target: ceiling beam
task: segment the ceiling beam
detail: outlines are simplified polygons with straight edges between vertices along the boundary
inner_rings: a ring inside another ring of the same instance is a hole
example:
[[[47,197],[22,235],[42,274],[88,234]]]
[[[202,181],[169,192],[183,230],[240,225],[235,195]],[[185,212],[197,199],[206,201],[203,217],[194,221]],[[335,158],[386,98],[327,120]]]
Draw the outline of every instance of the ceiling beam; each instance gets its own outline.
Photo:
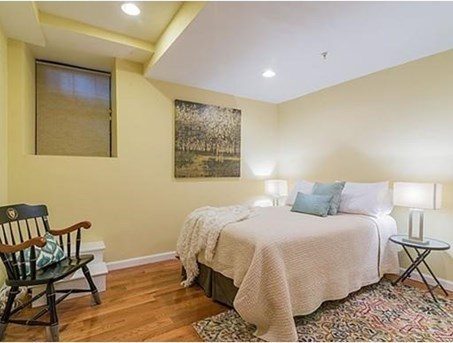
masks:
[[[0,24],[6,36],[14,39],[24,41],[24,42],[39,46],[45,46],[46,41],[39,22],[38,15],[38,10],[34,2],[30,1],[0,1]]]
[[[205,6],[207,1],[188,1],[183,3],[183,4],[173,18],[158,40],[155,45],[155,52],[144,69],[144,75],[149,77],[150,70],[164,54],[175,41],[191,23]]]
[[[145,51],[151,53],[155,51],[154,45],[149,42],[106,30],[87,24],[77,21],[61,17],[44,12],[39,11],[39,20],[41,24],[61,29],[96,38],[127,46]]]

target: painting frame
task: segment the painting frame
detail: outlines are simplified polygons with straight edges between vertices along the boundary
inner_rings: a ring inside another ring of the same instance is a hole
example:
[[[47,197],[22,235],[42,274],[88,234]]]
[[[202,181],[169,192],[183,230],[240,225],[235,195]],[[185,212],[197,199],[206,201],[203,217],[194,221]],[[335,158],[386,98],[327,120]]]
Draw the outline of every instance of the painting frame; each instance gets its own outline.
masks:
[[[174,138],[174,178],[239,178],[241,174],[241,149],[242,111],[236,108],[207,104],[184,100],[175,99]]]

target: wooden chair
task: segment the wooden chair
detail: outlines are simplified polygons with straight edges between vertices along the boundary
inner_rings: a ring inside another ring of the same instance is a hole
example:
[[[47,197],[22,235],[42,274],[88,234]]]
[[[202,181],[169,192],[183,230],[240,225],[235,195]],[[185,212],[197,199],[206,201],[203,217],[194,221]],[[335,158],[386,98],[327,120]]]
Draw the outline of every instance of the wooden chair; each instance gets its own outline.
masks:
[[[76,293],[91,292],[94,304],[100,304],[101,300],[88,268],[87,264],[94,259],[94,255],[80,255],[81,235],[81,229],[88,229],[92,226],[90,222],[85,221],[61,230],[51,230],[49,226],[47,207],[43,205],[33,206],[21,204],[9,206],[0,207],[0,223],[1,227],[0,242],[0,256],[6,269],[7,276],[6,285],[11,287],[5,308],[0,320],[0,338],[2,340],[8,323],[35,326],[45,326],[48,341],[59,341],[59,324],[56,305],[71,294]],[[36,247],[43,247],[46,243],[44,236],[47,231],[59,239],[59,245],[66,253],[65,259],[37,271],[36,264],[37,256]],[[70,275],[81,268],[90,288],[88,289],[55,289],[54,283]],[[39,285],[45,285],[46,289],[35,296],[25,303],[13,309],[13,304],[16,296],[19,292],[19,287],[29,287]],[[11,317],[19,312],[44,295],[47,297],[47,306],[39,311],[29,319],[12,319]],[[50,322],[37,320],[49,311]],[[29,249],[29,263],[27,269],[26,260],[25,249]],[[70,239],[75,233],[75,247]],[[56,293],[64,293],[60,298],[56,299]]]

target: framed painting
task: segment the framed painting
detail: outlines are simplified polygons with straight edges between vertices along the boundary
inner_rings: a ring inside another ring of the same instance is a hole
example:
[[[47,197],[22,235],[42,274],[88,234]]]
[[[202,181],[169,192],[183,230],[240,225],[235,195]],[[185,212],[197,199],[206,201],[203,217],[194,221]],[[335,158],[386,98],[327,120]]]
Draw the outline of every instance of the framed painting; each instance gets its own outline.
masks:
[[[241,110],[180,100],[175,100],[175,178],[228,177],[240,177],[241,137]]]

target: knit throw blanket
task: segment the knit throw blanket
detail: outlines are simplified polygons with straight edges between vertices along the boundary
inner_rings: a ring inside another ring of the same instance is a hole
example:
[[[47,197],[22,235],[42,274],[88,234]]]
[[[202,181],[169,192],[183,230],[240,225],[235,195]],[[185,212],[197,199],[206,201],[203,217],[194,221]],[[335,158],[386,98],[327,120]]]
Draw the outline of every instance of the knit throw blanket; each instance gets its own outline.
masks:
[[[225,207],[204,207],[194,210],[186,219],[183,225],[177,244],[177,253],[186,272],[186,279],[182,283],[183,287],[188,287],[192,285],[194,280],[199,272],[197,261],[197,257],[200,252],[204,250],[206,260],[211,262],[214,255],[218,238],[223,228],[228,224],[241,221],[250,217],[255,211],[253,208],[241,205],[236,205]]]

